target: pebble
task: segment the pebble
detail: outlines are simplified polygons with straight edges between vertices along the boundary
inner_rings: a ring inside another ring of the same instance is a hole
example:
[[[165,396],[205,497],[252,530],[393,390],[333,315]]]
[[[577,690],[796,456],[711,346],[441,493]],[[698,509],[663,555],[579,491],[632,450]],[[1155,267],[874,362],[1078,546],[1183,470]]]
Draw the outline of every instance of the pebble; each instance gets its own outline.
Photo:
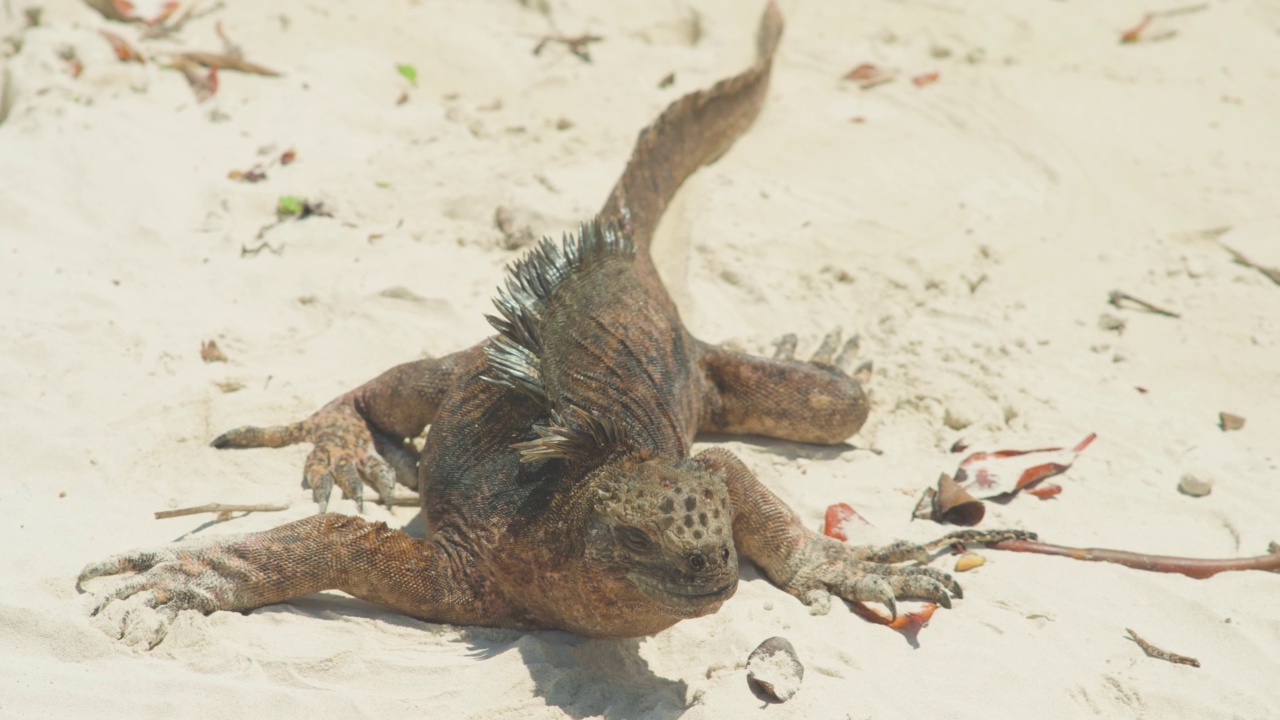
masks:
[[[1178,490],[1186,495],[1194,497],[1202,497],[1210,494],[1213,484],[1212,480],[1198,477],[1189,473],[1183,475],[1178,485]]]
[[[791,643],[783,637],[775,636],[764,641],[751,653],[747,661],[748,683],[768,697],[780,702],[788,701],[799,689],[805,671]]]

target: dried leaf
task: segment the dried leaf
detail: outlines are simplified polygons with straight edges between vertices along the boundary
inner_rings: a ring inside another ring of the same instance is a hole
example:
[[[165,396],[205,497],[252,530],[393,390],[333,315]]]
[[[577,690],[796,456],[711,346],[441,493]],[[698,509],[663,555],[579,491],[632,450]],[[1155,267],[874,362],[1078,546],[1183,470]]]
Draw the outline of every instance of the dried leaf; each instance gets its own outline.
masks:
[[[956,572],[966,572],[975,568],[982,566],[986,561],[985,557],[977,553],[967,552],[962,554],[956,559],[955,568]]]
[[[1014,495],[1019,491],[1031,487],[1049,477],[1060,474],[1070,468],[1076,458],[1096,438],[1096,434],[1091,434],[1068,451],[1060,447],[1042,448],[1030,450],[1009,450],[974,453],[962,460],[956,474],[956,483],[980,498],[987,499]],[[1043,455],[1056,454],[1052,461],[1028,466],[1026,455]]]
[[[224,352],[219,348],[214,340],[210,340],[201,343],[201,350],[200,354],[202,359],[205,363],[218,362],[227,362],[228,359]]]
[[[1055,484],[1047,484],[1042,486],[1027,488],[1026,492],[1042,500],[1047,500],[1061,493],[1063,489],[1061,485]]]
[[[118,59],[122,62],[131,62],[144,63],[144,59],[140,52],[121,36],[105,30],[101,30],[100,33],[111,45]]]
[[[869,63],[862,63],[844,75],[843,79],[852,81],[858,84],[861,89],[868,89],[891,81],[896,77],[896,73],[888,71]]]
[[[919,88],[937,82],[939,78],[939,72],[929,72],[912,77],[912,83]]]
[[[826,511],[823,528],[823,533],[828,536],[844,542],[849,539],[845,529],[845,524],[851,520],[856,520],[866,525],[871,524],[849,505],[845,503],[838,503],[829,506]]]

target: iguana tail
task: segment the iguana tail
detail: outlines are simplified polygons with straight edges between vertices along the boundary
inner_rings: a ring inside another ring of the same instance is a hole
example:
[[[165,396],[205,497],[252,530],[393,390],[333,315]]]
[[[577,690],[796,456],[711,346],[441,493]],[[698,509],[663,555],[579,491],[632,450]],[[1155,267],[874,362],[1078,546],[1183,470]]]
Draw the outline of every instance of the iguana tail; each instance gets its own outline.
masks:
[[[631,237],[639,258],[647,259],[651,238],[666,207],[683,181],[698,168],[715,160],[752,124],[762,105],[767,91],[773,57],[782,33],[783,18],[774,0],[768,0],[757,34],[757,59],[752,67],[709,88],[688,94],[673,103],[650,125],[641,131],[628,164],[600,213],[602,221],[614,223]]]

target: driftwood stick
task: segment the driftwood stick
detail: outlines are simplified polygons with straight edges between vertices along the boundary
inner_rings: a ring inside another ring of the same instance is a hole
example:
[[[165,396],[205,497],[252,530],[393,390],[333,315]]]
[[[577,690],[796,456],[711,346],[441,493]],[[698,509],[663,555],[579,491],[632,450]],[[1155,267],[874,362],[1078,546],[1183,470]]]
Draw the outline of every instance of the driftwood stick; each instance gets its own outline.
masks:
[[[1119,550],[1095,548],[1076,548],[1024,540],[1006,540],[992,545],[993,549],[1052,555],[1086,561],[1117,563],[1131,568],[1155,572],[1178,573],[1197,579],[1204,579],[1225,571],[1257,570],[1280,572],[1280,552],[1245,558],[1209,559],[1152,555]]]
[[[205,505],[166,511],[155,512],[155,519],[165,519],[196,514],[209,513],[216,513],[220,514],[236,512],[273,512],[287,510],[290,504],[240,504],[210,503]]]
[[[1148,656],[1169,662],[1179,664],[1183,664],[1195,667],[1201,667],[1200,663],[1197,659],[1181,655],[1164,650],[1153,645],[1146,641],[1135,633],[1132,629],[1126,628],[1126,631],[1134,641]]]

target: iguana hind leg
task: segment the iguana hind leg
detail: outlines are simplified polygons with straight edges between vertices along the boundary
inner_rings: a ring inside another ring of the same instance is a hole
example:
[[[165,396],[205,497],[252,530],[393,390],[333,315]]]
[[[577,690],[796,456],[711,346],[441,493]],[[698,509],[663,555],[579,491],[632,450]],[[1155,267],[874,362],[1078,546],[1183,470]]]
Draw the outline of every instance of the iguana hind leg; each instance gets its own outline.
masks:
[[[321,514],[263,532],[241,534],[122,553],[84,567],[76,586],[85,593],[84,584],[94,579],[134,573],[95,595],[93,614],[105,617],[116,635],[132,644],[153,647],[162,640],[180,611],[248,610],[333,588],[421,619],[462,624],[491,624],[502,619],[501,603],[474,574],[465,575],[470,556],[439,538],[428,542],[351,515]]]
[[[406,440],[416,436],[433,421],[448,391],[456,385],[458,376],[485,362],[483,343],[441,358],[420,360],[396,366],[371,381],[331,401],[307,419],[288,425],[261,428],[252,426],[239,427],[222,434],[211,443],[216,448],[280,447],[310,441],[314,446],[304,465],[304,483],[311,489],[322,513],[326,510],[332,487],[336,485],[363,510],[363,493],[366,482],[376,488],[385,504],[391,505],[397,480],[410,487],[418,487],[416,452]]]
[[[829,336],[812,361],[793,361],[794,341],[785,337],[779,344],[779,357],[768,359],[731,351],[705,343],[699,343],[701,369],[708,383],[699,430],[737,434],[755,434],[809,443],[836,444],[855,434],[865,421],[868,413],[868,401],[860,383],[829,360],[839,342]],[[840,353],[846,360],[850,353],[847,347]]]

